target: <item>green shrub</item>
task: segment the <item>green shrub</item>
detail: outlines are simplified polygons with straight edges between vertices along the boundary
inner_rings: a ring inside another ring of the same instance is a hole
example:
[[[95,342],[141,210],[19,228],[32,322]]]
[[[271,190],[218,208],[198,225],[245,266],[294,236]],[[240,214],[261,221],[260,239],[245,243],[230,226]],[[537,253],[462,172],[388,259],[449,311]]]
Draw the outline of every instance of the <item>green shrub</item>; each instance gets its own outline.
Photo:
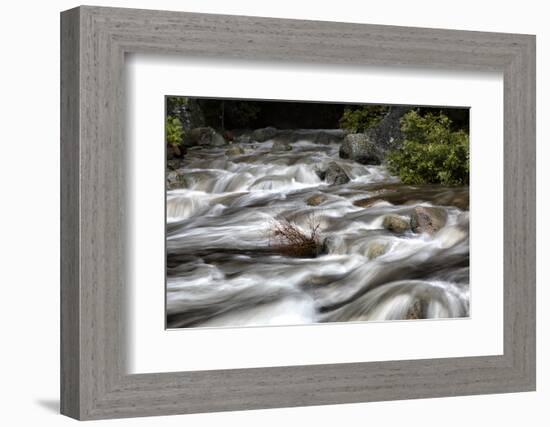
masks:
[[[341,128],[353,133],[362,133],[366,131],[370,128],[377,125],[381,121],[388,111],[388,107],[376,105],[371,106],[351,107],[346,108],[339,122]]]
[[[183,140],[184,132],[182,124],[179,118],[172,116],[167,116],[166,123],[166,140],[167,144],[170,144],[176,146],[181,145]]]
[[[185,97],[177,96],[166,96],[166,109],[167,115],[177,116],[181,114],[182,110],[188,105],[189,99]]]
[[[429,113],[423,116],[413,110],[403,116],[400,127],[404,137],[403,147],[389,153],[386,160],[390,171],[398,175],[403,183],[410,184],[435,183],[450,185],[469,185],[469,138],[467,133],[462,130],[456,131],[451,130],[451,121],[444,113],[435,114]]]

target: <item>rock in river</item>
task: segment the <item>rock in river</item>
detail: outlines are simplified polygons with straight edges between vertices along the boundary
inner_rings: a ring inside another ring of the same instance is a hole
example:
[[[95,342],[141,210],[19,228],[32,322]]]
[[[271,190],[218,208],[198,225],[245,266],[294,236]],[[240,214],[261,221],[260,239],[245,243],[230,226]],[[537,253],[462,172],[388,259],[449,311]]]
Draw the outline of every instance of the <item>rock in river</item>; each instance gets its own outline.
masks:
[[[252,140],[254,140],[258,142],[264,142],[270,139],[272,139],[277,135],[278,131],[276,128],[272,127],[265,127],[267,128],[263,128],[254,130],[250,136]]]
[[[340,185],[348,183],[350,180],[349,176],[346,173],[336,162],[331,162],[328,166],[327,170],[324,173],[324,178],[328,184],[333,185]]]
[[[292,145],[285,141],[282,141],[278,140],[273,143],[271,150],[271,152],[275,153],[279,152],[290,151],[292,150]]]
[[[392,232],[400,234],[403,233],[409,229],[409,222],[401,216],[393,214],[388,214],[383,219],[383,227]]]
[[[226,151],[226,155],[229,156],[236,156],[245,154],[245,150],[241,147],[237,145],[231,145]]]
[[[376,204],[381,202],[385,202],[385,200],[377,197],[371,197],[363,199],[357,200],[353,202],[354,206],[365,208],[367,208],[371,207]]]
[[[307,199],[306,200],[307,205],[312,206],[317,206],[327,200],[327,197],[323,194],[316,194],[312,196],[311,196]]]
[[[175,170],[167,173],[166,178],[166,186],[168,190],[170,190],[180,188],[184,188],[186,183],[185,184],[185,179],[182,170]]]
[[[411,228],[415,233],[427,233],[432,234],[440,230],[446,224],[447,218],[447,213],[444,209],[436,207],[417,206],[413,211],[410,222]]]
[[[389,248],[389,244],[384,242],[374,241],[368,246],[367,253],[367,257],[371,260],[383,255],[387,252]]]
[[[226,145],[226,142],[222,135],[216,132],[213,128],[209,127],[198,127],[190,130],[186,136],[185,140],[185,144],[191,146],[212,146],[217,147]]]
[[[347,134],[340,147],[339,154],[340,158],[349,159],[353,160],[359,163],[376,165],[381,163],[383,158],[383,154],[374,141],[366,134],[358,134]]]

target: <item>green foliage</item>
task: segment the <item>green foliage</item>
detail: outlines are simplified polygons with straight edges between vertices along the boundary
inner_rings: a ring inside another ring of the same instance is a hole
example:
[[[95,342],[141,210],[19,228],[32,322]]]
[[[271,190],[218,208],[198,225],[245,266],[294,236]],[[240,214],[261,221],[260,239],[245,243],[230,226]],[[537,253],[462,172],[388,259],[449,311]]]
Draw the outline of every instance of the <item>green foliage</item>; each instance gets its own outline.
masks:
[[[370,105],[372,106],[350,107],[346,108],[340,120],[340,127],[352,133],[362,133],[366,131],[370,128],[377,125],[381,121],[388,111],[388,107],[377,105]]]
[[[167,116],[166,121],[166,140],[167,144],[175,145],[176,146],[181,145],[182,141],[183,141],[184,131],[181,121],[178,117],[171,116]]]
[[[166,109],[167,115],[177,116],[177,115],[181,114],[182,109],[187,105],[189,101],[188,98],[179,96],[166,96]]]
[[[404,138],[403,146],[399,149],[389,153],[386,160],[390,171],[398,175],[405,184],[437,183],[451,185],[467,185],[469,181],[469,138],[467,133],[462,130],[451,131],[451,121],[444,113],[435,114],[429,113],[423,116],[413,110],[403,116],[401,120],[401,128]]]

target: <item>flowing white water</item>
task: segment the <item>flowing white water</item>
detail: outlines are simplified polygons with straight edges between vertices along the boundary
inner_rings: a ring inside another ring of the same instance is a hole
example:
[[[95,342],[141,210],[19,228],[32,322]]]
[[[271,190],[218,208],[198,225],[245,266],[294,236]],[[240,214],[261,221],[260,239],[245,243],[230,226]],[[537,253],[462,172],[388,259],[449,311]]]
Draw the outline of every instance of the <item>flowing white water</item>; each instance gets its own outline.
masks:
[[[398,181],[381,166],[367,166],[338,158],[338,144],[322,145],[303,140],[293,143],[292,151],[271,153],[272,141],[254,145],[244,143],[245,155],[227,156],[224,148],[192,149],[187,153],[184,164],[185,188],[167,191],[167,314],[169,327],[210,326],[280,325],[343,321],[384,320],[415,318],[419,313],[430,318],[469,316],[469,251],[468,214],[455,207],[443,206],[449,215],[446,226],[434,235],[408,233],[396,235],[382,229],[383,217],[389,213],[408,217],[417,203],[430,204],[418,200],[418,194],[409,202],[397,205],[382,201],[367,208],[355,206],[354,201],[377,195],[381,187],[394,185]],[[297,258],[278,254],[269,247],[273,222],[284,217],[306,230],[313,217],[325,242],[325,253],[315,258]],[[315,173],[335,161],[352,180],[344,185],[329,185]],[[375,259],[370,259],[367,255],[372,245],[383,245],[388,251]],[[309,206],[306,201],[313,195],[323,195],[325,200],[317,206]]]

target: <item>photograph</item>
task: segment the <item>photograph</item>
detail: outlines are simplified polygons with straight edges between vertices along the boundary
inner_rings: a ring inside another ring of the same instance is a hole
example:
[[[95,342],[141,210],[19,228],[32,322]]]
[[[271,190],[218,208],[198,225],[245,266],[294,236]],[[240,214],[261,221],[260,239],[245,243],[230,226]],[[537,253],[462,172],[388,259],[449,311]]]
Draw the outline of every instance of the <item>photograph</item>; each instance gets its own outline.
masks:
[[[165,96],[166,190],[166,328],[298,325],[322,323],[459,318],[470,317],[469,242],[469,108],[205,98]]]

